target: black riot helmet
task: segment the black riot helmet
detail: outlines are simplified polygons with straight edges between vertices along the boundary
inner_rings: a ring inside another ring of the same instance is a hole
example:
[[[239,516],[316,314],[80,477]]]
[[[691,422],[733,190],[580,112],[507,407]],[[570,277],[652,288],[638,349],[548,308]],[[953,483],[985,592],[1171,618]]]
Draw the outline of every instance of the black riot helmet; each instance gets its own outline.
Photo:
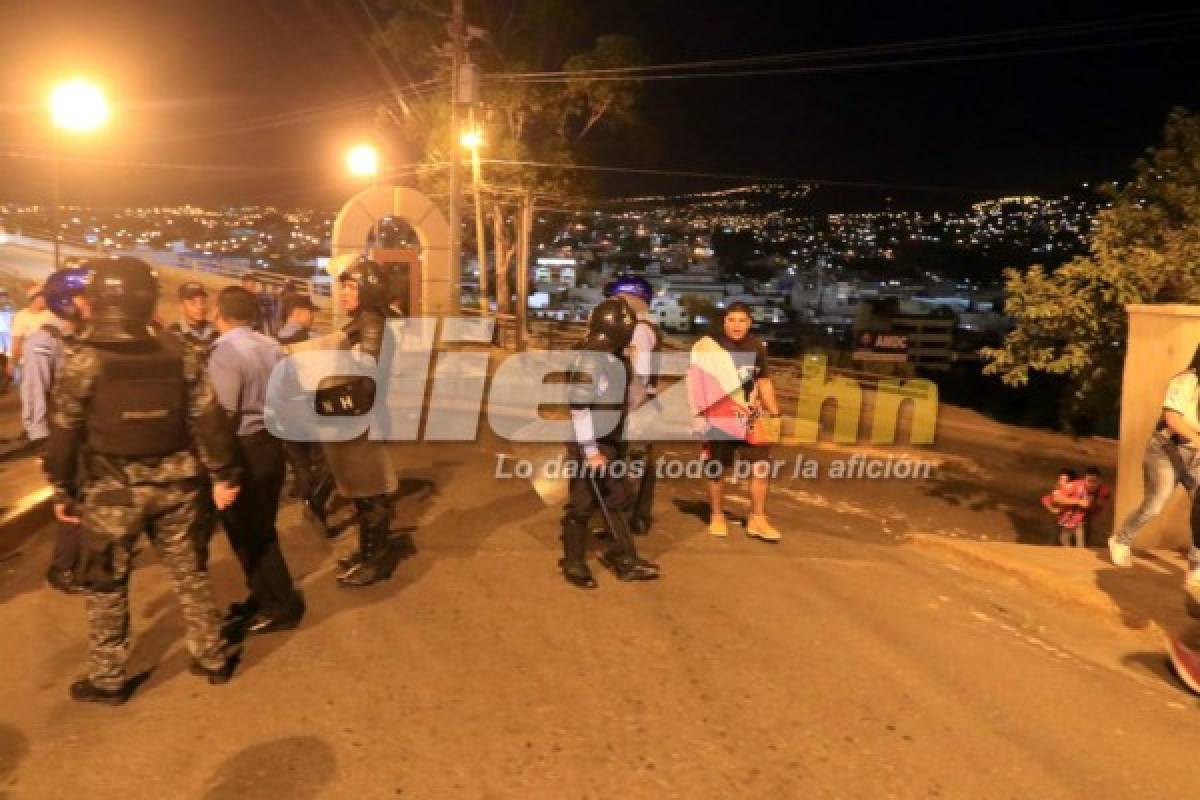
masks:
[[[588,321],[588,330],[582,346],[586,349],[616,354],[625,348],[630,344],[638,320],[631,307],[620,296],[614,296],[598,304],[592,311]]]
[[[81,265],[92,273],[84,293],[92,312],[92,332],[89,338],[95,341],[129,341],[149,338],[151,334],[148,328],[155,312],[159,290],[157,277],[149,264],[137,258],[122,256],[118,257],[91,259]]]
[[[358,287],[358,312],[367,311],[385,312],[391,297],[390,281],[382,266],[376,262],[364,257],[344,269],[337,278],[339,283],[354,281]]]

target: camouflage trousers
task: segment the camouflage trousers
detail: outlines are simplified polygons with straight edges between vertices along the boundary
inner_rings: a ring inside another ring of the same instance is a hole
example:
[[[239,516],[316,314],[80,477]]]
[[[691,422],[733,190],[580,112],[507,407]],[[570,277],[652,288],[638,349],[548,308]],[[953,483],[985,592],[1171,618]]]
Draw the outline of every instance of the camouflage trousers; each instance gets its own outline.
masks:
[[[145,531],[169,575],[185,621],[187,647],[195,661],[207,669],[218,669],[225,664],[228,646],[220,634],[220,618],[216,610],[206,568],[207,558],[200,482],[193,480],[151,485],[128,486],[108,477],[87,483],[82,492],[82,538],[79,568],[80,579],[87,592],[86,603],[89,632],[89,681],[101,689],[119,689],[125,682],[130,640],[130,620],[128,590],[134,544]]]

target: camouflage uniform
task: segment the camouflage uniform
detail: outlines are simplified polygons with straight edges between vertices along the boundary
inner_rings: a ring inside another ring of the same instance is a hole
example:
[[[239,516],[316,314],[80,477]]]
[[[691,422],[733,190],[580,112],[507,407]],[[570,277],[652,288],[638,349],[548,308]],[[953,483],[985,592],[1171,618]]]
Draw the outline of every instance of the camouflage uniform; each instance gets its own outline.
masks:
[[[195,350],[182,348],[188,434],[195,447],[155,458],[125,458],[84,450],[85,470],[77,470],[77,457],[86,438],[91,412],[89,405],[101,366],[96,346],[90,346],[85,333],[76,349],[67,354],[53,394],[50,438],[45,467],[56,492],[56,502],[69,503],[72,496],[81,497],[83,538],[78,578],[86,590],[89,631],[89,679],[96,688],[111,690],[123,688],[130,637],[128,583],[133,548],[141,532],[146,531],[168,572],[185,616],[187,648],[198,665],[211,671],[224,667],[228,655],[206,570],[206,541],[196,535],[201,513],[204,467],[219,480],[237,481],[233,437]],[[152,340],[133,346],[162,347]]]

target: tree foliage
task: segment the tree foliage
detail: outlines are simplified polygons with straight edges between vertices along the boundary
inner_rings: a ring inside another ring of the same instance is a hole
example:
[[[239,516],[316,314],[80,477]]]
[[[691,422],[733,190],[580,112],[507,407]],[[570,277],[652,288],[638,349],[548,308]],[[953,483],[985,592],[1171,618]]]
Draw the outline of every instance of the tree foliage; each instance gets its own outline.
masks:
[[[635,39],[615,34],[588,39],[580,5],[569,0],[467,0],[468,59],[479,66],[483,76],[480,105],[474,109],[476,127],[483,134],[482,169],[485,185],[527,190],[559,197],[584,192],[588,185],[567,167],[578,162],[596,136],[628,130],[635,122],[640,87],[636,81],[602,81],[589,78],[584,71],[641,65],[645,61]],[[448,48],[449,0],[390,0],[377,43],[408,84],[420,90],[396,92],[378,111],[379,130],[392,145],[396,162],[434,166],[446,164],[459,138],[450,131],[450,53]],[[489,193],[488,209],[495,260],[498,308],[508,307],[507,273],[515,255],[514,203],[512,194]],[[418,176],[417,184],[434,195],[447,192],[445,170],[432,168]],[[531,73],[559,73],[541,81],[515,80],[508,76]]]
[[[1200,117],[1178,108],[1167,118],[1162,142],[1135,163],[1132,182],[1104,189],[1110,204],[1099,213],[1087,256],[1081,256],[1052,271],[1036,264],[1024,272],[1006,270],[1006,306],[1016,325],[1000,348],[984,350],[988,374],[1000,375],[1008,385],[1025,386],[1034,371],[1064,376],[1070,381],[1067,417],[1111,418],[1117,412],[1127,332],[1126,304],[1148,303],[1200,303]]]

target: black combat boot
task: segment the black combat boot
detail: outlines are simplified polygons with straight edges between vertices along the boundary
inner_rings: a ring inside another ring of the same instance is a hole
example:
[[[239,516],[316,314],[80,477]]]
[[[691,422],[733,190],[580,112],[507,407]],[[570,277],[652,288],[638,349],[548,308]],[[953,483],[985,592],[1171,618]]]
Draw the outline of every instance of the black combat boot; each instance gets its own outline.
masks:
[[[46,581],[51,587],[66,594],[79,594],[84,592],[84,588],[77,582],[74,570],[50,565],[46,575]]]
[[[619,550],[610,550],[600,557],[601,562],[615,574],[618,579],[623,581],[652,580],[659,578],[659,569],[658,565],[636,556],[632,556]]]
[[[241,660],[242,652],[240,647],[227,643],[226,647],[227,651],[225,662],[221,667],[214,669],[209,669],[193,660],[189,667],[189,671],[194,675],[206,678],[211,685],[221,685],[229,682]]]
[[[639,557],[629,527],[625,512],[611,509],[605,517],[615,528],[613,535],[613,545],[600,558],[601,563],[608,568],[622,581],[651,580],[659,578],[659,569],[657,565]]]
[[[586,543],[587,531],[586,524],[573,521],[564,521],[562,536],[564,548],[564,557],[559,561],[559,565],[565,579],[577,588],[592,589],[597,588],[597,584],[586,562]]]
[[[92,702],[113,705],[122,705],[129,699],[130,693],[128,685],[114,690],[108,690],[97,687],[86,677],[71,684],[69,692],[72,699],[81,702]]]
[[[353,555],[337,576],[338,583],[348,587],[362,587],[389,578],[391,573],[389,538],[390,514],[387,495],[354,500],[356,512],[359,542],[359,551],[356,559]]]
[[[332,535],[327,522],[327,505],[334,488],[333,480],[328,474],[320,479],[315,488],[302,502],[304,516],[314,525],[322,536],[328,537]]]

